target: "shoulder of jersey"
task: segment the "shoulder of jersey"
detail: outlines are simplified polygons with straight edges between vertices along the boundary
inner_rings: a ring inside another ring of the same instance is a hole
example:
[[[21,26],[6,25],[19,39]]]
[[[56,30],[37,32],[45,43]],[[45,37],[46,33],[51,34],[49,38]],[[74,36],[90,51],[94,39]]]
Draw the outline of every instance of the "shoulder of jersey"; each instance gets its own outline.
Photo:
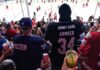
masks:
[[[43,40],[43,38],[37,35],[32,35],[32,38],[36,40]]]

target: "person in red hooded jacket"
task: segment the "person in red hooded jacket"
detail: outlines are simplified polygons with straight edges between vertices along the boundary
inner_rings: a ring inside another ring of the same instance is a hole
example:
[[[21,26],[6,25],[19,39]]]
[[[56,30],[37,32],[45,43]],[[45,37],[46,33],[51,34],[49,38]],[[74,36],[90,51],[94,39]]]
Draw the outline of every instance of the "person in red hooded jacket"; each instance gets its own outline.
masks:
[[[77,66],[70,70],[79,70],[77,69],[82,70],[100,70],[100,17],[99,17],[97,25],[90,28],[90,30],[85,37],[83,41],[78,50],[79,55],[79,59],[78,59],[80,67],[79,65],[77,68]],[[65,61],[66,63],[66,58],[65,56],[64,61],[62,66],[62,70],[67,70],[70,68],[66,65]]]
[[[79,46],[79,51],[81,62],[81,70],[100,70],[100,17],[98,20],[97,26],[93,26],[88,33],[84,39],[84,40],[80,47]]]

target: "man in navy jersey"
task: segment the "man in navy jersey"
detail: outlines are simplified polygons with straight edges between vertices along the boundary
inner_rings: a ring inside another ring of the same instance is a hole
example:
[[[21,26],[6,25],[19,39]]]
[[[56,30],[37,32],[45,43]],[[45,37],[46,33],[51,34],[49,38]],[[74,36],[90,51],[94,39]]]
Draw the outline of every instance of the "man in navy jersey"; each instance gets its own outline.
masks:
[[[12,57],[14,61],[16,66],[16,70],[37,70],[35,69],[40,68],[42,57],[43,51],[42,47],[43,43],[44,42],[42,38],[36,35],[33,35],[31,34],[32,30],[32,20],[29,18],[26,17],[22,18],[19,22],[19,23],[21,30],[22,33],[14,38],[14,50],[13,57]]]
[[[81,24],[77,21],[71,21],[71,10],[70,6],[66,4],[62,4],[59,8],[59,12],[60,16],[59,22],[55,23],[51,23],[49,24],[45,33],[45,38],[48,42],[48,40],[51,42],[52,46],[50,52],[51,66],[52,70],[61,70],[61,68],[65,54],[66,51],[71,48],[75,50],[77,50],[77,47],[75,45],[77,40],[79,36],[82,31],[81,30]]]

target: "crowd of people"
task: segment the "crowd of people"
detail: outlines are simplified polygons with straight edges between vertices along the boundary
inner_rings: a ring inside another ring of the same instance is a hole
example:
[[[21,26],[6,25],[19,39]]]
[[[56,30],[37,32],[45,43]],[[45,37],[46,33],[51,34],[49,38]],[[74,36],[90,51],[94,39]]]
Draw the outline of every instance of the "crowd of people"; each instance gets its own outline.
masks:
[[[60,6],[59,5],[59,10],[58,10],[60,17],[58,22],[55,22],[50,20],[49,22],[45,22],[44,20],[37,22],[34,21],[37,19],[32,19],[28,17],[22,17],[19,21],[13,22],[7,24],[4,22],[3,21],[0,25],[0,70],[99,70],[100,68],[100,47],[99,49],[100,43],[100,16],[95,23],[92,20],[95,18],[92,16],[91,15],[87,23],[84,23],[80,17],[78,15],[77,19],[73,20],[71,20],[71,15],[72,11],[70,7],[70,6],[65,3]],[[74,51],[76,51],[72,53],[77,53],[78,57],[76,66],[75,66],[72,68],[70,68],[67,64],[66,52],[70,50]],[[89,23],[90,25],[87,24]]]

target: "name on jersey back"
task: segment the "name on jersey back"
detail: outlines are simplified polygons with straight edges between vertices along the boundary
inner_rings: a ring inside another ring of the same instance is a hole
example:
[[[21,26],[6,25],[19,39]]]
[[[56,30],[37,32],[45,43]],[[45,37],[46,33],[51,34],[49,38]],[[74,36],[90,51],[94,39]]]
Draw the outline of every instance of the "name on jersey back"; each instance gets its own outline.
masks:
[[[67,26],[58,26],[58,30],[63,30],[65,31],[61,31],[59,34],[59,36],[70,36],[74,35],[74,30],[71,29],[75,29],[75,25],[69,25]],[[67,28],[69,31],[66,31]]]
[[[27,51],[27,45],[23,44],[14,44],[14,49],[23,51]]]

